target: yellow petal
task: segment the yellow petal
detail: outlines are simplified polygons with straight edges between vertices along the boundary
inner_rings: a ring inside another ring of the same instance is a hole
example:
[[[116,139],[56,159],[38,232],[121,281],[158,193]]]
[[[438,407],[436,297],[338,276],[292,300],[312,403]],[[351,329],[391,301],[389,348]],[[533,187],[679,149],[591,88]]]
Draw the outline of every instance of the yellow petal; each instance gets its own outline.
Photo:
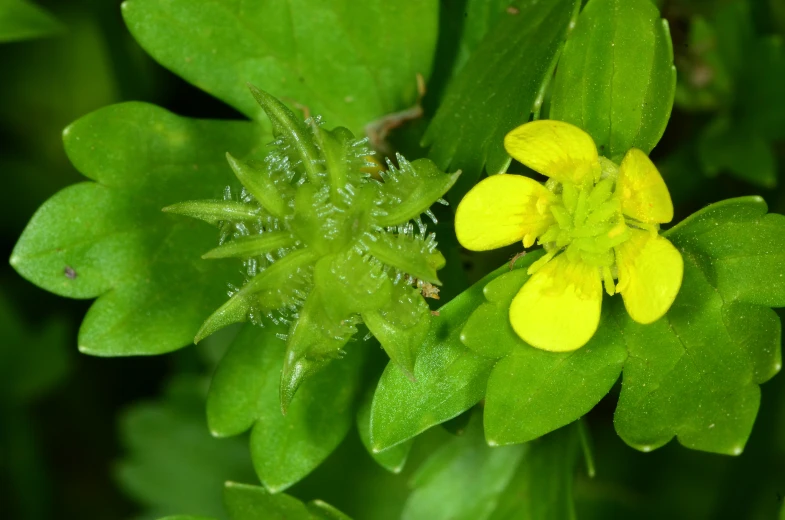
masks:
[[[575,184],[582,184],[588,179],[597,181],[601,173],[601,168],[596,147],[592,139],[587,133],[575,126],[555,120],[538,120],[520,126],[505,135],[504,145],[508,153],[514,158],[528,167],[559,182],[569,181]]]
[[[458,241],[469,250],[484,251],[508,245],[523,239],[529,245],[533,244],[534,238],[542,234],[553,221],[549,207],[552,194],[542,184],[521,175],[497,174],[483,180],[471,189],[458,205],[455,218],[455,228]]]
[[[602,296],[601,278],[598,269],[581,262],[570,262],[565,254],[561,254],[536,272],[525,284],[513,300],[510,309],[510,319],[513,329],[524,341],[537,348],[557,352],[574,350],[586,344],[594,334],[599,324]]]
[[[628,313],[634,321],[644,324],[652,323],[662,317],[668,310],[674,301],[682,283],[683,271],[683,260],[681,254],[667,239],[646,231],[632,230],[631,238],[617,247],[617,261],[619,280],[617,291],[621,293]]]
[[[669,192],[665,183],[656,167],[645,153],[640,150],[633,148],[628,151],[620,165],[619,174],[619,192],[621,197],[623,213],[631,217],[646,223],[667,223],[673,219],[673,206]]]

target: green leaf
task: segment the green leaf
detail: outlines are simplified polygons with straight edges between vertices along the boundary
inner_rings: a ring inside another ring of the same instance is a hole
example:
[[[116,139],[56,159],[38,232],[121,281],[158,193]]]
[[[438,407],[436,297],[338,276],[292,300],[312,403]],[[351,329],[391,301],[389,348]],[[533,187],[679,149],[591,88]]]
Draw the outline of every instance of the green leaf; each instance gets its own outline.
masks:
[[[56,294],[74,298],[98,298],[86,316],[79,333],[79,349],[90,354],[108,356],[163,353],[190,344],[201,323],[225,298],[225,284],[237,277],[235,268],[227,262],[205,262],[199,257],[217,244],[217,233],[205,225],[164,214],[160,209],[184,199],[209,198],[221,194],[224,187],[232,182],[231,170],[223,160],[226,150],[243,157],[267,139],[256,124],[244,122],[206,121],[182,118],[154,106],[138,103],[128,103],[108,107],[87,115],[66,129],[64,136],[66,151],[76,168],[97,183],[82,183],[66,188],[47,201],[32,218],[12,253],[11,263],[24,278]]]
[[[216,371],[210,390],[207,403],[208,424],[213,435],[222,437],[239,434],[252,426],[251,449],[254,466],[261,481],[270,492],[281,491],[303,478],[322,462],[342,441],[352,424],[364,358],[363,345],[353,343],[346,357],[339,363],[333,363],[312,378],[304,382],[289,406],[286,415],[282,415],[278,393],[281,370],[286,352],[285,327],[266,324],[264,328],[248,324],[244,327]]]
[[[489,379],[486,394],[485,423],[486,439],[491,446],[527,442],[574,421],[590,411],[610,390],[620,375],[627,353],[618,328],[608,324],[608,318],[587,345],[573,352],[556,354],[540,350],[521,343],[515,351],[497,363]]]
[[[485,400],[485,433],[487,441],[492,446],[526,442],[539,437],[576,420],[589,411],[606,395],[620,375],[627,353],[618,329],[606,313],[596,334],[588,344],[574,352],[552,353],[531,347],[518,337],[508,321],[509,308],[513,298],[529,277],[525,269],[517,269],[500,276],[486,285],[483,292],[488,301],[477,308],[461,331],[461,338],[464,344],[479,354],[494,358],[501,358],[494,367],[488,382]],[[539,251],[525,256],[525,264],[529,265],[542,255]]]
[[[367,391],[359,408],[357,413],[356,420],[359,436],[363,445],[376,462],[390,472],[396,474],[401,472],[408,457],[412,444],[411,440],[397,445],[384,451],[377,452],[372,449],[370,436],[371,418],[371,408],[374,392],[374,387],[370,387]]]
[[[385,183],[385,192],[386,200],[378,207],[381,211],[377,219],[378,225],[382,227],[397,225],[410,220],[419,218],[421,213],[429,211],[430,206],[453,186],[459,178],[461,171],[445,175],[432,161],[425,159],[420,159],[410,162],[398,154],[399,169],[390,164],[388,171],[382,173]]]
[[[332,506],[320,500],[314,500],[306,504],[309,511],[316,519],[323,520],[351,520],[351,518]]]
[[[35,5],[25,0],[4,0],[0,5],[0,43],[52,36],[64,32],[64,27],[46,11]]]
[[[6,300],[5,295],[0,292],[0,405],[20,406],[50,391],[67,376],[71,368],[71,358],[68,349],[69,343],[68,338],[69,328],[64,320],[57,318],[48,318],[35,329],[25,323],[10,301]]]
[[[322,519],[349,520],[349,518],[331,506],[320,501],[314,501],[306,505],[297,499],[285,494],[271,494],[263,488],[227,481],[224,493],[224,499],[230,520],[318,520]]]
[[[138,502],[146,507],[150,516],[161,516],[187,511],[209,516],[223,517],[221,486],[226,479],[252,479],[254,474],[245,444],[241,439],[217,440],[211,437],[203,420],[204,393],[202,381],[181,376],[171,382],[163,399],[134,405],[123,412],[120,423],[121,438],[127,453],[117,467],[116,475],[121,487]]]
[[[431,317],[429,307],[417,290],[409,287],[394,286],[389,303],[377,311],[362,312],[362,317],[369,330],[381,344],[393,363],[397,366],[412,380],[417,355],[427,335],[431,325]]]
[[[214,520],[216,519],[206,517],[185,515],[177,515],[173,516],[168,516],[158,520]]]
[[[495,507],[498,499],[512,478],[528,446],[514,446],[498,448],[489,448],[483,440],[480,414],[475,414],[465,434],[451,439],[425,461],[412,478],[414,489],[406,503],[401,519],[406,520],[426,519],[437,520],[481,520],[489,518]]]
[[[417,97],[416,74],[429,76],[437,34],[438,4],[435,0],[412,2],[405,0],[372,0],[367,2],[303,0],[288,2],[267,1],[241,5],[229,0],[128,0],[123,5],[123,15],[134,38],[160,63],[193,84],[233,106],[251,118],[263,121],[261,108],[247,94],[246,83],[252,83],[277,96],[307,106],[313,114],[322,116],[333,125],[348,127],[356,135],[361,134],[366,124],[387,114],[407,108],[415,103]]]
[[[530,0],[518,0],[496,23],[450,85],[442,103],[422,140],[423,146],[430,146],[429,157],[443,169],[460,169],[464,171],[453,192],[457,200],[478,180],[484,165],[489,173],[504,172],[511,161],[503,146],[503,136],[517,126],[528,121],[531,113],[538,111],[544,84],[549,80],[559,51],[571,20],[576,15],[580,2],[573,0],[556,0],[549,2]]]
[[[574,520],[576,516],[573,500],[573,485],[576,463],[579,455],[577,426],[573,425],[556,431],[544,437],[523,446],[526,450],[516,472],[499,498],[494,512],[488,520],[537,520],[541,519]]]
[[[768,308],[785,306],[785,216],[766,213],[767,207],[759,196],[728,200],[708,207],[693,215],[668,232],[667,237],[681,250],[685,263],[684,281],[669,314],[648,327],[632,322],[617,304],[617,315],[630,355],[625,366],[622,389],[615,417],[616,430],[627,443],[645,451],[661,446],[677,435],[680,443],[690,448],[728,454],[741,453],[752,428],[760,401],[760,385],[781,369],[780,341],[781,327],[778,316]]]
[[[476,353],[463,344],[463,328],[478,307],[483,304],[483,289],[492,281],[509,271],[509,264],[504,264],[442,307],[437,315],[431,319],[431,327],[418,355],[412,381],[403,370],[391,363],[387,366],[378,384],[371,409],[371,446],[376,451],[383,451],[414,437],[432,426],[448,421],[469,409],[483,398],[488,379],[496,360]],[[514,266],[525,269],[541,256],[539,252],[522,257]],[[494,330],[499,325],[495,324],[487,330]]]
[[[777,182],[777,170],[776,159],[769,143],[762,137],[736,124],[731,120],[725,117],[719,117],[704,128],[699,138],[697,150],[700,162],[707,175],[715,176],[721,172],[726,171],[743,180],[765,188],[773,188]]]
[[[495,361],[478,355],[461,344],[459,331],[472,312],[481,302],[483,285],[504,271],[506,266],[499,269],[459,295],[439,310],[439,315],[432,318],[430,330],[421,347],[416,362],[412,380],[399,368],[392,363],[388,364],[378,384],[371,408],[371,445],[373,450],[381,452],[414,437],[432,426],[448,420],[469,409],[483,398],[488,377]]]
[[[744,68],[739,79],[738,107],[736,111],[739,119],[739,124],[748,131],[753,131],[769,140],[778,140],[785,139],[785,101],[782,94],[785,90],[785,42],[782,35],[760,38],[752,44],[743,61]]]
[[[511,5],[509,0],[467,0],[465,9],[462,15],[464,17],[458,51],[453,69],[454,73],[459,71],[466,63],[475,50],[479,47],[488,33],[505,14],[513,14],[515,7]]]
[[[633,146],[648,154],[658,142],[664,131],[671,113],[676,83],[676,71],[673,65],[673,49],[667,22],[661,20],[657,9],[650,0],[590,0],[578,19],[577,26],[567,41],[555,76],[549,117],[571,123],[587,131],[593,138],[601,155],[618,160]]]

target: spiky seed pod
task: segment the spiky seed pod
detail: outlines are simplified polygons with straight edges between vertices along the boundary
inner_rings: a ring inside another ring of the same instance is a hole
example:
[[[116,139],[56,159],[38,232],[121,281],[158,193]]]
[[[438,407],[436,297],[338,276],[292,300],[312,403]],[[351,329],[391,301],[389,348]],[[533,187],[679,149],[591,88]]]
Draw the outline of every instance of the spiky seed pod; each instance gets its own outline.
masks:
[[[270,119],[276,140],[262,163],[253,166],[226,154],[229,164],[244,188],[236,201],[228,187],[223,200],[185,201],[163,210],[200,219],[220,227],[220,245],[203,256],[208,259],[237,258],[242,260],[247,279],[242,287],[231,290],[230,299],[207,319],[195,338],[195,342],[232,323],[249,320],[262,326],[265,319],[290,324],[281,383],[281,401],[284,412],[303,380],[343,354],[343,349],[362,322],[374,334],[390,357],[406,374],[412,374],[416,352],[429,330],[431,314],[419,290],[423,284],[440,285],[436,272],[445,264],[433,234],[427,234],[422,214],[436,221],[429,209],[455,182],[460,172],[447,175],[425,158],[410,163],[400,155],[381,173],[366,139],[356,139],[347,128],[323,129],[318,118],[303,122],[273,96],[251,86],[251,91]]]

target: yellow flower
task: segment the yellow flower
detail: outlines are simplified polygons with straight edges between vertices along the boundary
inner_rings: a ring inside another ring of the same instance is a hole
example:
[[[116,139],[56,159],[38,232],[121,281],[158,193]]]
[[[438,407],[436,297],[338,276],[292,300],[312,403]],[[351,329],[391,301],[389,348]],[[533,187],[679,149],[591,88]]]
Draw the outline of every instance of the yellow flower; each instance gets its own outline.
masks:
[[[600,319],[603,284],[608,295],[620,293],[630,317],[641,324],[652,323],[664,315],[674,301],[682,282],[683,261],[679,252],[669,241],[658,234],[659,225],[673,220],[673,206],[665,183],[654,165],[643,151],[631,148],[618,166],[598,153],[592,138],[578,127],[560,121],[540,120],[517,127],[505,137],[505,147],[510,155],[525,165],[550,178],[544,185],[524,176],[505,174],[493,175],[480,182],[463,198],[456,211],[455,228],[459,242],[469,250],[482,251],[509,245],[522,239],[524,248],[538,242],[547,253],[529,267],[530,277],[512,301],[508,315],[515,333],[532,346],[551,351],[570,351],[585,345],[596,331]]]

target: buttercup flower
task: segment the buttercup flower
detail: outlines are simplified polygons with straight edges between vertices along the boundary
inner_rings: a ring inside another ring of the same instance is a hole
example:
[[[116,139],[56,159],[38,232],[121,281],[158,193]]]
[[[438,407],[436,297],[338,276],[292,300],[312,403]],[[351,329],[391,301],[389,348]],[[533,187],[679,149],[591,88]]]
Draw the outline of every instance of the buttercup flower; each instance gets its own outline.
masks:
[[[682,285],[683,261],[679,252],[669,241],[658,234],[659,225],[673,220],[673,207],[668,190],[656,167],[642,150],[630,149],[619,165],[599,155],[591,137],[579,128],[560,121],[542,120],[525,124],[511,131],[505,138],[505,147],[510,155],[525,165],[550,178],[544,185],[521,175],[501,174],[490,176],[479,183],[463,198],[456,211],[455,226],[459,242],[469,250],[486,251],[521,241],[526,249],[536,242],[544,247],[546,254],[529,267],[530,277],[512,301],[509,314],[512,327],[521,338],[532,346],[549,351],[570,351],[585,345],[596,331],[600,318],[603,284],[608,295],[620,293],[629,316],[638,323],[647,324],[656,321],[668,311]]]

